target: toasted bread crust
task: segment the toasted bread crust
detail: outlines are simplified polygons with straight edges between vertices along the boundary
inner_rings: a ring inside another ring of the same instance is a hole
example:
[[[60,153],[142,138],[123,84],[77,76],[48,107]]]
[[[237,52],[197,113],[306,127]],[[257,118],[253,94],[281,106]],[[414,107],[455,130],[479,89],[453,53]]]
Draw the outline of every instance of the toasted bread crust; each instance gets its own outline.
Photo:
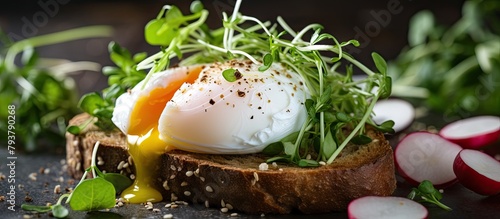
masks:
[[[388,196],[392,194],[396,186],[393,156],[392,149],[381,133],[368,128],[367,135],[375,139],[372,143],[360,146],[348,145],[341,155],[330,165],[312,168],[302,168],[285,164],[269,165],[268,170],[259,170],[259,165],[268,158],[260,154],[242,155],[216,155],[198,154],[181,151],[173,151],[163,154],[159,164],[157,186],[161,191],[165,199],[182,200],[214,207],[225,207],[247,213],[274,213],[285,214],[297,211],[307,214],[346,210],[348,203],[355,198],[370,195]],[[129,175],[134,171],[127,152],[127,147],[124,135],[118,132],[106,133],[98,130],[94,127],[89,127],[80,135],[67,134],[67,155],[69,171],[73,177],[81,177],[84,170],[90,165],[91,151],[96,141],[100,141],[98,156],[103,160],[98,167],[108,172],[120,172]],[[80,124],[89,116],[82,113],[70,121],[71,125]],[[127,168],[117,168],[122,161],[129,164]]]

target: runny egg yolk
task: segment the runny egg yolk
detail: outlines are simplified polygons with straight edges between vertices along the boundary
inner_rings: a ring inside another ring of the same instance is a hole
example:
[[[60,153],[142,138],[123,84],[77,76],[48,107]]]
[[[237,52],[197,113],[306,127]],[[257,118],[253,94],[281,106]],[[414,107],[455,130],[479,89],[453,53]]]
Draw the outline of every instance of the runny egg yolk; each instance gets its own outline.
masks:
[[[127,137],[129,153],[133,159],[135,167],[135,179],[133,184],[128,188],[123,191],[121,197],[131,203],[135,203],[158,202],[162,200],[162,195],[155,187],[155,175],[158,162],[160,156],[171,148],[159,138],[158,125],[159,118],[166,104],[173,96],[176,91],[185,83],[193,83],[198,77],[202,69],[202,66],[191,69],[186,73],[185,77],[181,78],[177,81],[173,81],[164,87],[159,87],[154,89],[146,96],[140,97],[137,101],[131,113]]]

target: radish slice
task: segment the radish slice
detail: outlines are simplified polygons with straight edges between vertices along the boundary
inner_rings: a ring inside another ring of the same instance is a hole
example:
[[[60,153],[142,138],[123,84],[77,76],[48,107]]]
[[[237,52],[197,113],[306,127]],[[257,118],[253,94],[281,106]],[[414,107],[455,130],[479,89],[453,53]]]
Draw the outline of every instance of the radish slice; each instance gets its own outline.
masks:
[[[431,181],[436,188],[444,188],[453,184],[457,181],[456,177],[453,171],[453,167],[454,159],[462,149],[461,147],[440,137],[439,135],[427,132],[414,132],[402,139],[395,149],[395,163],[399,173],[403,177],[411,184],[416,186],[425,179]]]
[[[414,218],[419,219],[426,218],[428,214],[427,209],[422,205],[412,200],[406,198],[398,197],[391,197],[369,196],[356,199],[350,202],[348,206],[348,218],[353,219],[362,219],[367,218],[371,219],[394,218]]]
[[[454,162],[453,169],[460,183],[469,189],[479,194],[486,195],[494,195],[500,193],[500,162],[485,153],[476,150],[468,149],[464,149],[459,153]]]
[[[476,117],[473,117],[457,121],[449,124],[443,128],[441,130],[439,134],[444,138],[455,143],[460,145],[464,148],[477,149],[490,144],[500,139],[500,117],[492,116],[480,116]]]
[[[373,109],[374,115],[373,119],[375,123],[380,124],[385,121],[389,120],[393,120],[395,124],[393,128],[395,132],[399,132],[410,126],[413,121],[415,117],[415,110],[413,106],[409,102],[399,99],[388,99],[384,100],[381,100],[376,103]]]

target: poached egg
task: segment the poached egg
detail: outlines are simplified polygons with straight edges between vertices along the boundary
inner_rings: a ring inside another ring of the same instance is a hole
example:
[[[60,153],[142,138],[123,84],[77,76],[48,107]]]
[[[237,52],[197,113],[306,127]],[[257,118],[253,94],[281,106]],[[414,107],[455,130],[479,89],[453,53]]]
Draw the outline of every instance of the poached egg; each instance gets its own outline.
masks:
[[[274,63],[266,70],[262,72],[257,69],[261,66],[250,61],[234,60],[227,62],[174,68],[153,74],[117,99],[112,119],[115,124],[127,137],[129,152],[133,159],[136,170],[136,177],[132,186],[122,192],[122,198],[133,203],[155,202],[163,200],[160,192],[154,188],[154,170],[161,154],[176,149],[198,153],[221,154],[244,154],[261,152],[266,146],[300,130],[307,117],[307,113],[304,104],[309,95],[306,87],[300,75],[289,70],[280,64]],[[228,69],[233,69],[236,81],[228,82],[221,73]]]

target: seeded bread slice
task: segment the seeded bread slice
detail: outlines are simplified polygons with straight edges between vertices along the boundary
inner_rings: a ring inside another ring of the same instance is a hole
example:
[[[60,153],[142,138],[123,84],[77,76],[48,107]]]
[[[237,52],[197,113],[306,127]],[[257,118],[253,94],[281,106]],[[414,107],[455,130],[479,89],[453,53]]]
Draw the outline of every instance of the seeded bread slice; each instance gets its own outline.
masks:
[[[356,198],[369,195],[387,196],[392,194],[396,187],[393,155],[392,150],[382,133],[369,129],[367,134],[375,141],[366,145],[348,145],[341,155],[330,165],[313,168],[301,168],[280,163],[267,165],[263,164],[268,157],[259,154],[243,155],[216,155],[198,154],[181,151],[173,151],[162,155],[157,170],[157,186],[161,191],[165,200],[170,201],[182,200],[211,207],[226,208],[253,214],[270,213],[287,214],[293,212],[299,212],[309,214],[336,211],[345,211],[349,202]],[[133,164],[127,153],[127,146],[124,135],[118,132],[107,133],[100,131],[95,127],[88,127],[83,133],[77,136],[67,133],[67,155],[69,171],[72,176],[78,178],[90,164],[91,152],[96,141],[100,141],[97,164],[99,168],[108,172],[120,172],[129,176],[134,173]],[[88,119],[88,115],[83,114],[77,116],[70,121],[70,125],[77,125]]]

